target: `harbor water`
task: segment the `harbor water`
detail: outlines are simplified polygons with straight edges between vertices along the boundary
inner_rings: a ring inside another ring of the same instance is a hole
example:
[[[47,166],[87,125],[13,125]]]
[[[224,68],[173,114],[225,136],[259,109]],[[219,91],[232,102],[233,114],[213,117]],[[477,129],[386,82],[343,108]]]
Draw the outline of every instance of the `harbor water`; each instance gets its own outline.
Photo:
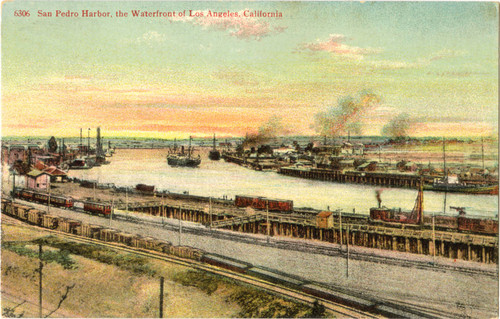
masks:
[[[69,176],[81,179],[96,180],[100,183],[113,183],[117,186],[135,187],[138,183],[156,186],[156,190],[166,190],[170,192],[181,193],[187,192],[193,195],[234,198],[235,195],[251,195],[292,200],[295,207],[308,207],[323,210],[341,209],[345,212],[352,212],[367,215],[370,208],[377,205],[374,191],[381,189],[382,205],[409,210],[413,208],[417,194],[416,190],[354,184],[345,184],[310,180],[284,176],[270,171],[260,172],[222,161],[212,161],[202,155],[201,165],[197,168],[167,166],[167,149],[119,149],[110,160],[110,164],[86,170],[70,170]],[[428,214],[435,213],[443,214],[446,198],[446,213],[456,215],[457,211],[450,209],[450,206],[465,207],[468,215],[497,218],[498,214],[498,197],[490,195],[471,195],[451,193],[424,192],[424,212]]]

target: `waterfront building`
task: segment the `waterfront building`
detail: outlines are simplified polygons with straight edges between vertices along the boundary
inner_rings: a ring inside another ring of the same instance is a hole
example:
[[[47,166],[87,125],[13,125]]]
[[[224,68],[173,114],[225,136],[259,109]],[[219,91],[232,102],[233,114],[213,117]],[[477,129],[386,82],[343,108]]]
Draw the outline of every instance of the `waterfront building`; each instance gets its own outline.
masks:
[[[50,173],[44,171],[36,170],[38,169],[34,169],[32,170],[26,174],[26,184],[29,189],[38,190],[48,191],[50,187],[50,177],[51,177]]]

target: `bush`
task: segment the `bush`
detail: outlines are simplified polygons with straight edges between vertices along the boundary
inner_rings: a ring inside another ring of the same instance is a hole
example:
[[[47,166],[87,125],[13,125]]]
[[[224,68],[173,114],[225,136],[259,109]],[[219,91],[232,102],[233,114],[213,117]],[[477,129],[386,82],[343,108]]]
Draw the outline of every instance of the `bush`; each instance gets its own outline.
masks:
[[[218,281],[220,281],[219,277],[208,273],[192,270],[188,270],[187,272],[179,273],[174,276],[173,280],[180,283],[185,286],[190,286],[195,287],[210,295],[218,289]]]

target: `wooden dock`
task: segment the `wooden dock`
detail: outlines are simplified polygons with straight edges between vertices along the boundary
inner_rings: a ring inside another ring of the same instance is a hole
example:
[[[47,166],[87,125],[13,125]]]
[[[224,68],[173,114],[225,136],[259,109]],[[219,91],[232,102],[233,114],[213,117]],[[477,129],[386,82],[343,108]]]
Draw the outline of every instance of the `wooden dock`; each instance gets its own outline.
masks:
[[[193,206],[172,206],[161,204],[148,203],[129,206],[129,211],[140,212],[156,216],[183,220],[200,223],[208,227],[228,229],[239,232],[259,234],[274,236],[284,236],[328,242],[336,244],[347,244],[372,248],[435,256],[486,263],[498,263],[498,236],[491,236],[468,233],[445,231],[432,231],[428,229],[400,228],[368,224],[367,218],[355,218],[348,214],[340,216],[338,212],[332,212],[335,221],[328,226],[319,223],[314,215],[285,214],[281,213],[257,211],[253,213],[248,213],[243,209],[229,209],[219,208],[211,210]]]

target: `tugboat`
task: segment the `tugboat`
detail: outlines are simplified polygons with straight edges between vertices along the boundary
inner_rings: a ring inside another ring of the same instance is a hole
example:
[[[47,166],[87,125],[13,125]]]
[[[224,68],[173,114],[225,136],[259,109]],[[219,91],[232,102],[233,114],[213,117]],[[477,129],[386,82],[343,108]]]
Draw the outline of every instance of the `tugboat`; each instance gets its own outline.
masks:
[[[191,141],[192,139],[190,135],[188,151],[187,154],[184,151],[184,146],[181,147],[181,152],[179,153],[176,152],[177,148],[174,141],[174,151],[167,155],[167,164],[174,167],[178,166],[183,167],[197,167],[201,164],[201,159],[199,155],[196,158],[192,156]]]
[[[70,162],[65,165],[64,164],[64,168],[73,169],[90,169],[96,166],[96,161],[91,158],[77,158]]]
[[[216,149],[216,140],[215,135],[214,133],[213,144],[213,148],[209,153],[209,159],[216,161],[220,160],[220,154],[219,150]]]

